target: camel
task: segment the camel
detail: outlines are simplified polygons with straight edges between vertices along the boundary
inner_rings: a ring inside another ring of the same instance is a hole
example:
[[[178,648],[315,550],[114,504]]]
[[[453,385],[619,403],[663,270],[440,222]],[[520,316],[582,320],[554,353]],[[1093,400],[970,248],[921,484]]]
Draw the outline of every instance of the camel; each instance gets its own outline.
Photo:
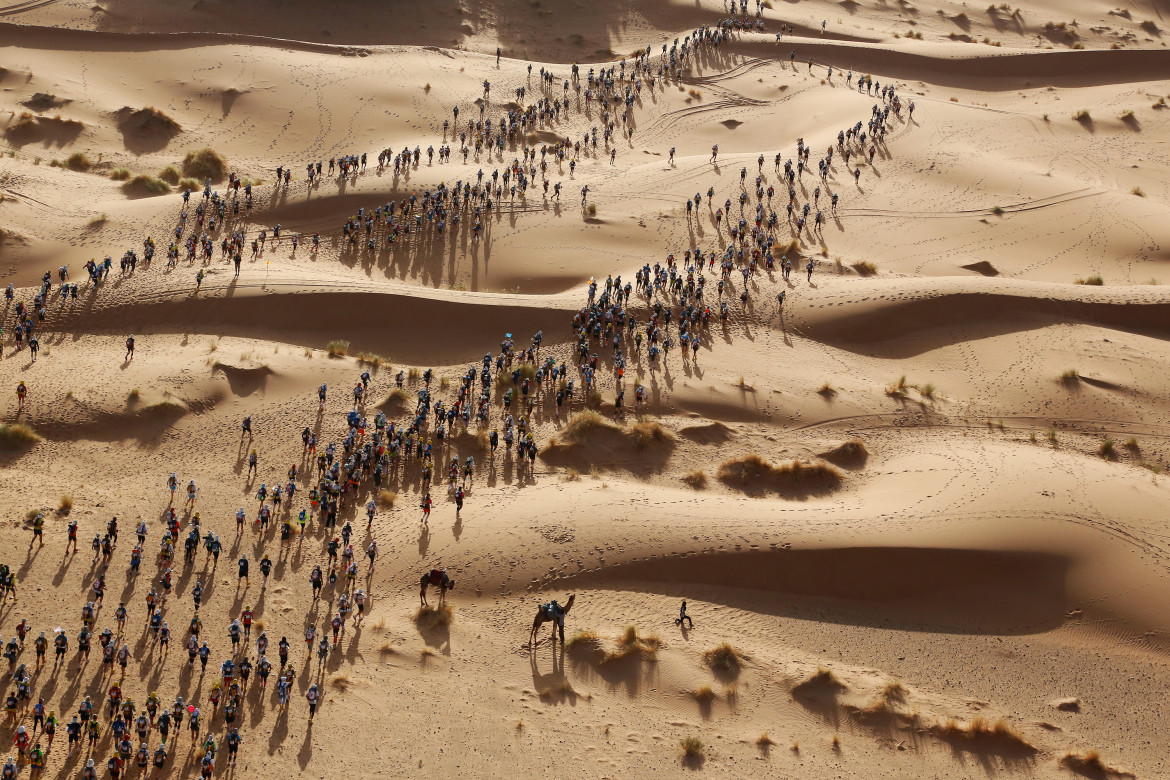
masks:
[[[570,612],[575,600],[575,594],[572,594],[564,605],[558,605],[559,609],[554,609],[551,604],[540,605],[538,612],[534,619],[529,640],[529,646],[533,642],[540,627],[546,622],[554,622],[552,639],[555,645],[558,628],[562,646],[565,642],[564,631],[564,617]]]
[[[447,590],[453,590],[455,586],[455,581],[449,577],[445,569],[433,569],[422,575],[420,582],[420,601],[422,606],[428,606],[426,594],[429,585],[439,588],[440,592],[439,603],[441,606],[445,601]]]

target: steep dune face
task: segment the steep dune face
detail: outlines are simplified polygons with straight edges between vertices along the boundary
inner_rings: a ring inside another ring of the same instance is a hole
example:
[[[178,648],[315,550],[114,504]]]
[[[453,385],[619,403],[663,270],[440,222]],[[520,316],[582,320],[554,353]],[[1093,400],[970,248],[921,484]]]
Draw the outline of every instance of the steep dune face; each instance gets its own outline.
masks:
[[[655,775],[966,778],[1161,777],[1170,774],[1159,742],[1169,681],[1170,548],[1162,519],[1170,492],[1170,294],[1170,82],[1165,3],[992,6],[685,0],[187,3],[58,0],[0,8],[0,286],[14,285],[0,307],[0,536],[20,597],[0,612],[0,635],[32,626],[13,666],[33,669],[29,692],[67,723],[88,695],[100,711],[114,681],[140,712],[151,693],[201,709],[201,733],[171,728],[164,775],[192,774],[217,740],[215,776],[372,775],[629,777]],[[103,600],[92,627],[127,649],[126,670],[76,652],[83,605]],[[45,770],[68,777],[117,754],[109,734],[71,754],[59,732]],[[229,720],[223,661],[259,663],[261,630],[275,671],[263,687],[255,669]],[[166,649],[151,630],[145,600],[170,570]],[[71,644],[59,663],[36,667],[35,637],[61,626]],[[210,670],[182,658],[198,615]],[[20,703],[0,738],[34,728],[31,710]],[[228,627],[249,612],[252,635],[233,647]],[[296,670],[287,709],[279,702],[279,668]],[[225,744],[234,727],[245,739],[232,766]],[[330,526],[319,506],[335,490],[340,504]],[[116,516],[121,536],[105,555],[101,541]],[[109,258],[110,274],[93,280],[84,266]],[[138,569],[129,566],[141,522],[146,530]],[[364,611],[338,614],[361,588]],[[151,755],[163,743],[155,725],[144,737]],[[71,522],[81,550],[65,551]]]

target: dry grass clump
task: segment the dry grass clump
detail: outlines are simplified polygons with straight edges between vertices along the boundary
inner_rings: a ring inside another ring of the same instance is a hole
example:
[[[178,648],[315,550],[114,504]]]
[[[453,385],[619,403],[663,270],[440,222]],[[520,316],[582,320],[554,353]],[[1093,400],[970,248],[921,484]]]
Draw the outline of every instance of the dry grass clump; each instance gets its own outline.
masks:
[[[743,657],[738,650],[728,643],[725,642],[704,652],[702,656],[705,663],[713,670],[731,673],[738,672],[743,662]]]
[[[793,688],[793,692],[809,691],[831,689],[838,690],[848,688],[835,674],[831,669],[822,666],[811,676],[807,678]]]
[[[117,181],[125,181],[129,179],[132,174],[130,170],[124,167],[120,167],[111,170],[108,175],[110,179]]]
[[[74,503],[72,496],[64,493],[60,498],[58,509],[57,508],[58,513],[63,515],[67,514],[72,510]]]
[[[178,168],[173,165],[168,165],[158,173],[158,178],[159,178],[174,186],[178,185],[181,178],[181,174]]]
[[[576,469],[568,466],[562,476],[562,480],[569,482],[580,481],[581,477],[580,472]]]
[[[42,436],[37,433],[28,425],[21,423],[14,423],[10,424],[0,424],[0,450],[11,451],[29,448],[43,440]]]
[[[171,186],[162,180],[145,174],[139,174],[126,181],[122,187],[124,193],[133,196],[154,196],[167,194],[171,192]]]
[[[593,410],[586,409],[576,413],[571,417],[561,432],[561,438],[566,441],[579,441],[591,433],[598,431],[616,431],[620,430],[619,426]]]
[[[1087,122],[1091,121],[1091,115],[1088,109],[1081,109],[1074,114],[1073,117],[1076,121],[1081,122]]]
[[[716,696],[711,686],[707,685],[704,685],[693,691],[691,695],[696,701],[702,704],[710,703]]]
[[[181,191],[190,190],[193,192],[197,192],[202,188],[202,184],[194,178],[187,177],[185,178],[181,178],[176,186],[176,189]]]
[[[379,652],[384,655],[393,655],[397,654],[397,651],[392,640],[385,640],[379,647]]]
[[[380,368],[386,360],[378,354],[362,351],[355,356],[358,363],[364,365],[374,368]]]
[[[378,493],[376,501],[377,501],[378,506],[385,508],[394,508],[397,498],[397,493],[387,489],[381,489]]]
[[[1067,387],[1076,386],[1080,380],[1079,372],[1075,369],[1067,369],[1060,374],[1059,378],[1059,382]]]
[[[868,458],[868,451],[864,443],[858,439],[854,439],[842,443],[818,455],[822,459],[841,467],[856,468],[864,465]]]
[[[1075,284],[1091,286],[1103,286],[1104,282],[1102,276],[1098,275],[1093,275],[1085,278],[1079,278],[1075,280]]]
[[[1089,750],[1082,752],[1069,751],[1060,758],[1058,763],[1061,767],[1082,775],[1093,778],[1119,777],[1135,777],[1134,773],[1107,764],[1098,750]]]
[[[351,684],[351,681],[347,673],[338,673],[332,677],[331,682],[332,686],[342,691],[347,690]]]
[[[84,152],[75,152],[66,159],[65,166],[71,170],[79,172],[84,172],[89,170],[92,166],[92,162]]]
[[[811,495],[828,493],[838,488],[843,480],[843,473],[836,467],[826,462],[810,462],[797,459],[780,466],[773,465],[757,454],[750,454],[727,460],[720,465],[718,479],[731,487],[753,491],[775,491],[782,494],[799,495]]]
[[[1110,438],[1105,438],[1098,447],[1098,455],[1102,458],[1106,460],[1112,461],[1117,459],[1117,454],[1115,442]]]
[[[700,469],[688,473],[681,478],[683,482],[692,488],[698,490],[707,488],[708,482],[708,477],[705,471]]]
[[[978,715],[965,724],[954,718],[949,718],[930,727],[928,731],[937,737],[948,740],[982,741],[995,740],[1021,751],[1035,754],[1036,749],[1013,724],[1002,717],[993,721]]]
[[[187,153],[182,163],[182,172],[184,176],[191,177],[201,181],[210,178],[214,184],[220,182],[226,178],[228,171],[228,164],[225,158],[217,152],[209,148]]]
[[[826,382],[817,390],[817,394],[828,400],[836,396],[838,392],[829,382]]]
[[[755,740],[755,744],[762,749],[765,750],[775,744],[775,741],[771,739],[769,734],[766,730]]]
[[[347,355],[350,344],[348,340],[332,340],[327,343],[327,354],[331,357],[342,357]]]
[[[1131,194],[1140,197],[1146,197],[1146,195],[1140,186],[1136,186],[1131,190]]]
[[[705,750],[704,744],[698,737],[687,737],[680,741],[680,745],[686,758],[693,760],[701,759]]]
[[[579,630],[572,635],[566,644],[568,649],[583,648],[597,649],[600,645],[600,639],[596,632],[591,630]]]
[[[671,431],[665,428],[656,420],[643,419],[630,426],[628,430],[628,436],[637,449],[644,450],[656,444],[674,444],[677,440],[677,436]]]
[[[635,655],[652,656],[656,654],[661,645],[661,640],[655,635],[640,636],[635,626],[630,624],[624,631],[614,649],[606,653],[601,660],[602,663],[610,663],[628,658]]]
[[[887,387],[885,391],[886,395],[893,397],[903,397],[908,387],[906,375],[902,375],[899,379]]]
[[[872,276],[877,274],[878,270],[877,266],[873,263],[869,261],[860,261],[851,265],[852,267],[860,276],[867,277]]]
[[[414,616],[414,622],[419,629],[425,630],[449,626],[453,621],[453,610],[449,604],[445,603],[437,607],[427,606],[420,606]]]
[[[397,406],[404,405],[411,400],[411,394],[403,388],[395,387],[387,396],[380,406]]]

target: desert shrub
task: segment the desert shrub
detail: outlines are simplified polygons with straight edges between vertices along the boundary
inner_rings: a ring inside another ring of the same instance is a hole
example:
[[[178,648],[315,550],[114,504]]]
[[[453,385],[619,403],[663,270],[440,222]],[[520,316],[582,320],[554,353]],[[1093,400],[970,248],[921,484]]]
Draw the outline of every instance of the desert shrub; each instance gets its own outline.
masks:
[[[145,174],[139,174],[130,179],[123,184],[122,189],[127,195],[142,196],[155,196],[169,193],[172,189],[165,181]]]
[[[1103,277],[1099,275],[1094,275],[1084,278],[1078,278],[1075,282],[1075,284],[1093,286],[1104,286]]]
[[[226,160],[221,154],[209,148],[205,148],[200,150],[189,152],[182,161],[182,172],[184,176],[191,177],[204,182],[208,177],[215,183],[221,182],[226,178],[228,171],[228,165]]]
[[[714,670],[725,672],[734,672],[739,670],[742,664],[742,656],[733,646],[725,642],[704,652],[702,657],[705,663]]]
[[[172,185],[178,185],[181,178],[181,174],[178,168],[173,165],[168,165],[158,173],[158,178]]]
[[[708,484],[708,477],[705,471],[700,469],[690,472],[681,478],[684,483],[696,490],[705,489]]]
[[[108,175],[110,179],[117,181],[127,181],[132,175],[130,170],[123,167],[111,169]]]
[[[397,493],[386,489],[382,489],[378,492],[377,501],[378,505],[384,508],[394,508],[397,498]]]
[[[16,450],[28,448],[43,440],[41,436],[28,425],[21,423],[13,423],[11,424],[0,424],[0,450]]]
[[[87,171],[92,167],[92,163],[86,154],[82,152],[75,152],[66,159],[65,165],[71,170],[81,172]]]
[[[348,340],[332,340],[327,343],[327,354],[331,357],[342,357],[347,355],[350,344]]]
[[[685,756],[690,759],[697,759],[703,756],[705,748],[704,744],[698,737],[687,737],[680,741],[680,746]]]

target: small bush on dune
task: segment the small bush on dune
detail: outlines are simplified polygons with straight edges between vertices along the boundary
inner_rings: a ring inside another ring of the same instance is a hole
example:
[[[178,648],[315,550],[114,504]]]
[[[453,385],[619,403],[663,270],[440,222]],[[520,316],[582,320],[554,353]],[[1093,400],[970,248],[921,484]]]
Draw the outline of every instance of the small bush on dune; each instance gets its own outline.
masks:
[[[219,153],[209,148],[187,153],[182,163],[182,172],[184,176],[191,177],[200,181],[210,178],[214,184],[222,181],[227,177],[228,167],[226,159]]]
[[[127,195],[144,196],[154,196],[168,194],[172,188],[166,182],[151,176],[143,174],[138,174],[124,183],[122,189]]]
[[[1037,751],[1012,723],[1002,718],[992,721],[978,715],[964,725],[952,717],[927,729],[934,735],[945,739],[974,741],[988,739],[998,739],[1026,752],[1033,753]]]
[[[860,275],[864,277],[872,276],[877,274],[878,269],[876,265],[869,261],[860,261],[852,265],[855,271]]]
[[[374,368],[380,368],[385,361],[380,355],[363,351],[358,353],[356,356],[357,363]]]
[[[68,513],[72,510],[74,502],[72,496],[66,494],[61,496],[58,508],[58,513],[63,515]]]
[[[715,698],[715,694],[710,685],[704,685],[692,692],[692,695],[695,700],[701,703],[709,703]]]
[[[863,441],[856,439],[844,442],[818,455],[822,459],[839,466],[850,467],[858,467],[864,465],[868,458],[868,451]]]
[[[637,449],[646,449],[655,444],[671,444],[677,441],[677,436],[671,431],[665,428],[655,420],[643,420],[631,425],[627,433]]]
[[[833,465],[823,462],[808,462],[797,459],[780,466],[773,465],[757,454],[752,453],[741,457],[727,460],[720,465],[718,479],[731,487],[774,490],[781,493],[800,494],[818,494],[830,492],[841,485],[843,473]]]
[[[596,412],[592,410],[584,410],[574,414],[569,420],[561,432],[561,439],[568,441],[578,441],[593,432],[600,430],[618,431],[619,426]]]
[[[327,354],[331,357],[342,357],[347,355],[350,344],[350,342],[346,340],[332,340],[327,343]]]
[[[1117,455],[1115,443],[1111,438],[1107,438],[1099,445],[1098,452],[1099,456],[1106,460],[1112,461],[1117,459]]]
[[[338,673],[332,677],[331,682],[332,686],[342,691],[346,691],[351,684],[350,678],[347,673]]]
[[[394,388],[388,395],[386,399],[382,402],[381,406],[401,406],[407,404],[411,399],[411,394],[403,388]]]
[[[697,759],[702,757],[704,753],[705,747],[702,741],[696,737],[688,737],[680,741],[680,746],[685,756],[690,759]]]
[[[696,470],[687,474],[681,478],[684,483],[696,490],[705,489],[708,484],[708,477],[705,471],[701,470]]]
[[[712,669],[724,672],[735,672],[741,668],[743,657],[733,646],[725,642],[703,653],[703,661]]]
[[[414,620],[417,627],[424,630],[444,626],[449,626],[453,621],[453,610],[449,604],[445,603],[437,607],[425,606],[419,607],[414,616]]]
[[[397,493],[386,489],[381,489],[378,494],[377,499],[377,504],[384,508],[394,508],[397,498]]]
[[[1074,386],[1078,384],[1080,380],[1079,372],[1075,369],[1067,369],[1060,374],[1059,379],[1060,383],[1066,386]]]
[[[183,191],[190,190],[193,192],[198,192],[203,186],[199,181],[193,178],[181,178],[176,186],[176,190]]]
[[[765,749],[775,744],[775,741],[771,739],[769,734],[766,730],[757,738],[755,744],[761,748]]]
[[[1102,275],[1093,275],[1086,278],[1078,278],[1075,282],[1076,285],[1101,286],[1104,284]]]
[[[595,648],[600,645],[600,639],[594,630],[579,630],[572,635],[567,643],[567,648],[571,649],[584,647]]]
[[[92,163],[86,154],[82,152],[75,152],[68,157],[65,164],[70,170],[81,172],[87,171],[92,167]]]
[[[1073,772],[1092,778],[1119,777],[1135,777],[1134,773],[1107,764],[1098,750],[1089,750],[1084,752],[1068,751],[1059,760],[1059,765]]]
[[[817,672],[792,688],[794,693],[810,692],[820,690],[842,690],[848,687],[827,667],[818,667]]]
[[[907,378],[903,374],[900,378],[886,388],[885,392],[888,396],[895,397],[900,397],[904,395],[907,388]]]
[[[10,451],[28,448],[40,442],[44,439],[28,425],[20,423],[0,424],[0,450],[6,450]]]
[[[177,167],[173,165],[169,165],[159,172],[158,177],[172,185],[178,185],[181,178],[181,173]]]
[[[619,639],[616,647],[602,657],[602,663],[612,663],[636,655],[654,656],[661,645],[661,641],[656,635],[640,636],[635,626],[629,625]]]
[[[131,172],[128,168],[120,167],[110,171],[109,178],[116,181],[127,181],[131,176]]]

